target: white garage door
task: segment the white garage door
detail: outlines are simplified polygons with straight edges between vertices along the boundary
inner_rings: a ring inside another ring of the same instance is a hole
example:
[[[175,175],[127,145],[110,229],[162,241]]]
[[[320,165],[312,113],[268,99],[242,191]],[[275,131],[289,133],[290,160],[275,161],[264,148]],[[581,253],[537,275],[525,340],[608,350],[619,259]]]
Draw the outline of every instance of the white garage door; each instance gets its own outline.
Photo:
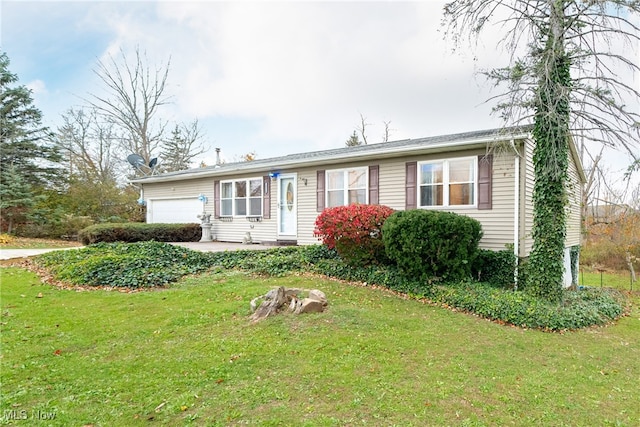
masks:
[[[147,207],[147,223],[199,223],[200,221],[196,216],[202,212],[202,202],[196,198],[183,198],[179,199],[161,199],[149,200]]]

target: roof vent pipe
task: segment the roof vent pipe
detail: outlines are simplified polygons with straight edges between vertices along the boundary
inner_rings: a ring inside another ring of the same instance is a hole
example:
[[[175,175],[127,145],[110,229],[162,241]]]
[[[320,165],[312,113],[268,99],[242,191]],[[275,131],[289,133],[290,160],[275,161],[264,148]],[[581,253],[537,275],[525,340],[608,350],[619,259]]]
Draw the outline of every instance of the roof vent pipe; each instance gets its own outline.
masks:
[[[219,166],[221,163],[220,155],[221,149],[219,148],[215,148],[216,156],[216,166]]]

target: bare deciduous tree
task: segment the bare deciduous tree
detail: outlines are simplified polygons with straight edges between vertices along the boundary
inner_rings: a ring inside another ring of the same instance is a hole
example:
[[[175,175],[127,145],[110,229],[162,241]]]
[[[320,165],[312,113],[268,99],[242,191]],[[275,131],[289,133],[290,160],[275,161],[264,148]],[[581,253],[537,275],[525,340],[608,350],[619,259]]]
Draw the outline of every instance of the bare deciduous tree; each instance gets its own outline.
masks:
[[[571,133],[574,138],[621,148],[628,153],[635,162],[639,162],[640,112],[632,110],[628,102],[640,99],[640,88],[622,76],[620,72],[640,73],[640,64],[637,60],[637,45],[640,41],[640,25],[638,19],[640,4],[637,0],[559,0],[458,0],[445,5],[445,21],[448,25],[448,34],[458,46],[466,35],[473,41],[488,27],[503,29],[506,33],[501,43],[510,52],[511,64],[506,67],[482,72],[497,85],[506,85],[507,89],[489,100],[496,103],[494,111],[500,114],[507,124],[529,124],[534,120],[533,109],[541,74],[549,70],[550,63],[540,63],[540,52],[546,48],[540,44],[541,37],[556,30],[563,43],[556,46],[571,64],[571,86],[567,89],[571,104]]]
[[[119,63],[113,56],[109,56],[108,62],[98,61],[97,67],[94,71],[104,84],[107,90],[106,95],[97,95],[93,94],[89,102],[98,112],[113,124],[121,139],[121,144],[127,151],[141,155],[147,162],[155,155],[164,141],[165,130],[167,123],[159,117],[158,109],[169,102],[169,98],[165,93],[170,63],[170,60],[162,67],[151,70],[144,55],[136,48],[134,60],[130,62],[122,50]]]
[[[360,124],[358,128],[357,129],[360,134],[362,138],[362,144],[367,145],[368,143],[366,135],[366,127],[370,125],[371,124],[366,122],[366,118],[360,112]]]
[[[100,117],[94,108],[84,109],[75,109],[71,108],[62,116],[63,124],[59,127],[54,140],[68,162],[70,174],[76,176],[84,181],[103,184],[116,182],[123,171],[119,169],[120,161],[123,157],[122,150],[116,147],[112,123],[100,121]]]
[[[391,121],[383,121],[384,126],[383,141],[384,142],[388,142],[390,138],[391,131],[390,127]]]

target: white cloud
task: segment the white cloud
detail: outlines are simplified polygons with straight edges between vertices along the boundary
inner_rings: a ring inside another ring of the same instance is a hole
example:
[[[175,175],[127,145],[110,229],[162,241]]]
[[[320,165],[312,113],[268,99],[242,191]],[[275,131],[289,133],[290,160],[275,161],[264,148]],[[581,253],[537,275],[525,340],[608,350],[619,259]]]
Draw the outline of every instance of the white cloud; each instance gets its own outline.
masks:
[[[106,60],[109,54],[119,57],[120,48],[129,56],[137,46],[145,51],[151,67],[161,66],[172,57],[167,93],[173,95],[174,104],[165,109],[165,119],[187,121],[197,118],[205,125],[210,147],[221,146],[226,159],[255,150],[260,158],[343,145],[363,115],[371,125],[367,129],[370,141],[380,140],[386,121],[391,121],[392,139],[412,138],[499,126],[499,120],[490,116],[491,104],[482,104],[491,94],[490,87],[473,73],[479,69],[506,65],[506,55],[497,48],[503,31],[488,32],[483,35],[477,48],[451,53],[453,46],[444,40],[441,24],[443,1],[415,2],[162,2],[64,2],[42,3],[49,8],[47,14],[55,17],[51,24],[40,16],[29,32],[17,25],[13,25],[14,40],[26,40],[23,50],[15,47],[11,52],[24,52],[18,63],[36,63],[33,69],[48,70],[48,63],[37,64],[37,58],[44,50],[41,40],[53,40],[45,49],[58,47],[63,54],[50,56],[63,63],[75,52],[83,52],[85,57]],[[41,80],[44,85],[36,89],[66,108],[77,103],[77,97],[68,96],[72,86],[77,95],[100,92],[99,81],[89,72],[94,64],[73,61],[64,88],[49,76],[28,76],[31,81]],[[72,36],[79,39],[101,36],[99,44],[65,43],[61,29],[73,28]],[[9,2],[12,6],[4,21],[31,22],[27,16],[16,15],[22,2]],[[28,15],[44,6],[33,7],[32,2]]]
[[[476,108],[486,96],[471,76],[475,65],[471,57],[446,55],[447,47],[439,33],[442,2],[420,3],[209,3],[188,4],[160,3],[159,15],[169,28],[174,46],[181,46],[173,55],[172,66],[173,80],[180,81],[179,96],[175,97],[179,108],[192,115],[202,117],[240,117],[260,121],[261,127],[251,141],[237,141],[245,150],[256,149],[263,158],[272,151],[301,151],[300,143],[317,148],[342,145],[358,122],[360,112],[372,123],[370,140],[380,139],[384,121],[392,121],[396,138],[413,137],[495,126],[488,116],[489,108]],[[290,148],[277,145],[295,144]]]
[[[48,91],[44,82],[45,81],[39,80],[33,80],[25,85],[27,89],[31,90],[35,96],[43,95],[47,95]]]

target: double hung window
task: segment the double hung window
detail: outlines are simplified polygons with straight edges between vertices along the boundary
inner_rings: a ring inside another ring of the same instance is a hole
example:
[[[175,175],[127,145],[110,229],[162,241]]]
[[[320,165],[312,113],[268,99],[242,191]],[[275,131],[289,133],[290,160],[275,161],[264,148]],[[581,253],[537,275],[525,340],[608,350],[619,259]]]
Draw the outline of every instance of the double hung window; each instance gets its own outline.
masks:
[[[221,182],[221,195],[220,199],[221,207],[221,216],[248,216],[255,217],[262,216],[263,178],[250,178],[250,179],[227,181]]]
[[[330,170],[326,171],[326,181],[327,207],[343,206],[354,204],[367,204],[367,167],[355,168],[339,170]]]
[[[418,180],[419,184],[418,203],[419,207],[476,206],[476,191],[477,161],[476,157],[423,162],[418,163]]]

